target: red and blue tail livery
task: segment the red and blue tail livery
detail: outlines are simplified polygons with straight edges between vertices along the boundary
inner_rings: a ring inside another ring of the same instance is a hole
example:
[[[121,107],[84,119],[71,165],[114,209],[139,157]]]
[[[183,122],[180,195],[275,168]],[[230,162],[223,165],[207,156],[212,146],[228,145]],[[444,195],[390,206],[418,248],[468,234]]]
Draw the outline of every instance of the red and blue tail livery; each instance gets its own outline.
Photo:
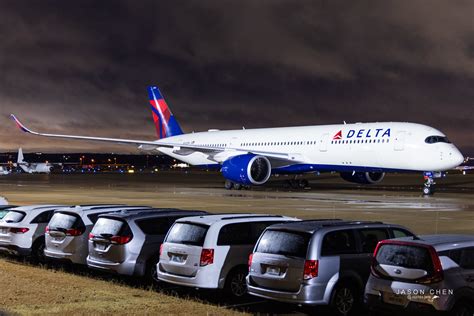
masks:
[[[158,87],[154,86],[148,87],[149,98],[158,139],[161,139],[169,137],[183,134],[182,130],[171,112]]]

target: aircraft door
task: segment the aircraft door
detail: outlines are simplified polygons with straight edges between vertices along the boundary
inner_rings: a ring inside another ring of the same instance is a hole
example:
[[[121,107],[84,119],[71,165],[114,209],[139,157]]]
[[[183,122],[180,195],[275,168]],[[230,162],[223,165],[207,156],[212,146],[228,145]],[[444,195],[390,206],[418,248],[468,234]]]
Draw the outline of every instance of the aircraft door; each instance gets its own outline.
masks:
[[[397,151],[403,151],[404,149],[404,145],[405,141],[406,133],[405,131],[398,131],[395,136],[394,145],[394,150]]]
[[[320,142],[319,150],[322,152],[326,152],[327,150],[327,146],[329,135],[330,134],[326,133],[324,134],[323,134],[321,139]]]

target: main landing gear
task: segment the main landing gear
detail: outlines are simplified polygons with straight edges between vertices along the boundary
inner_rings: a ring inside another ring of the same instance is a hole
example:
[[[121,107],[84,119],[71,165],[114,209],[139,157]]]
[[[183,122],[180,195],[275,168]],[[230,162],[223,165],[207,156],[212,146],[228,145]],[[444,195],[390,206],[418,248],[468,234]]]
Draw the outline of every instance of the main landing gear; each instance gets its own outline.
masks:
[[[284,188],[300,189],[304,189],[309,186],[309,184],[308,180],[304,179],[294,179],[290,180],[285,180]]]
[[[235,190],[248,189],[246,190],[250,189],[250,186],[246,185],[243,185],[239,183],[235,183],[229,180],[226,180],[224,185],[225,189],[230,190],[234,189]]]

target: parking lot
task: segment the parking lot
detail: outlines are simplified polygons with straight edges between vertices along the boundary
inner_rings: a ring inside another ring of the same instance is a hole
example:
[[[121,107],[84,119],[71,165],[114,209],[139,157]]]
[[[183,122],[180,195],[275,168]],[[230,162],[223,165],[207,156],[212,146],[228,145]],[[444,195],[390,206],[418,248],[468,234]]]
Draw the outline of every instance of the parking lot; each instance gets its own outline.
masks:
[[[0,178],[0,195],[5,196],[13,204],[65,204],[118,203],[203,210],[219,213],[244,212],[278,214],[305,218],[339,218],[357,220],[376,220],[404,225],[419,234],[450,233],[474,233],[474,177],[470,175],[464,176],[458,174],[439,180],[438,193],[431,197],[421,197],[420,190],[421,179],[419,175],[402,176],[398,175],[388,176],[384,183],[368,188],[364,188],[345,183],[334,175],[326,175],[310,180],[311,188],[293,191],[284,188],[276,182],[267,187],[249,190],[233,191],[224,191],[222,179],[218,175],[211,173],[192,174],[177,172],[149,175],[125,175],[121,174],[81,175],[14,175]],[[215,314],[244,312],[270,314],[293,314],[311,312],[306,308],[254,299],[231,301],[211,291],[198,291],[169,287],[152,290],[132,280],[99,274],[75,267],[37,267],[4,257],[0,261],[0,281],[4,286],[0,303],[6,311],[24,314],[30,313],[71,314],[105,314],[182,313]]]

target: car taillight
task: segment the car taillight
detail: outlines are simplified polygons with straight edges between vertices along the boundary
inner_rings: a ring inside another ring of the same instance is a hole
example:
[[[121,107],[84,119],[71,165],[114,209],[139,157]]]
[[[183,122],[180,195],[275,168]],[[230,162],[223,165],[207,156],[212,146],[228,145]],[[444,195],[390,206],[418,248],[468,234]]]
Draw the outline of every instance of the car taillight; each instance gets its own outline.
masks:
[[[436,251],[432,246],[428,246],[428,251],[429,251],[433,266],[433,272],[425,277],[416,281],[417,283],[426,284],[431,284],[441,282],[444,278],[443,270],[440,259]]]
[[[304,266],[304,279],[306,280],[311,279],[318,276],[318,260],[306,260]]]
[[[161,244],[160,247],[160,252],[159,250],[160,257],[161,257],[163,249],[163,244]]]
[[[48,225],[47,227],[46,225],[45,232],[47,234],[48,234],[50,230]]]
[[[213,264],[214,256],[214,249],[202,249],[200,260],[200,266],[206,266],[212,264]]]
[[[371,264],[371,268],[370,271],[372,275],[378,278],[382,277],[382,275],[378,272],[376,268],[378,264],[377,260],[376,259],[377,254],[383,242],[381,240],[377,245],[374,251]]]
[[[10,232],[12,233],[19,234],[23,234],[29,231],[29,228],[10,228]]]
[[[253,254],[252,252],[249,256],[248,261],[248,265],[249,271],[250,271],[252,263],[253,258]]]
[[[89,234],[88,238],[91,239],[92,239],[96,236],[94,234],[90,233]]]
[[[79,236],[83,234],[84,232],[83,230],[79,229],[67,229],[65,232],[66,235],[69,236]]]
[[[133,236],[114,236],[110,238],[111,243],[121,245],[125,244],[131,241],[132,237]]]

